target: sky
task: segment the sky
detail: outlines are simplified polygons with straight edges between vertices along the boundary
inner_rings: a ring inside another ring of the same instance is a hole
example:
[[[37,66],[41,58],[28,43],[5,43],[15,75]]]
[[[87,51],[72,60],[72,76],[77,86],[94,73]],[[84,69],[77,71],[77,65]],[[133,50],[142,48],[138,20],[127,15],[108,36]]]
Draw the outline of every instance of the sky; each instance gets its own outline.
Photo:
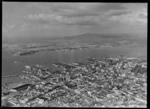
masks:
[[[147,3],[91,3],[84,3],[80,2],[72,3],[67,2],[67,3],[62,2],[64,3],[58,2],[60,3],[50,2],[47,3],[43,2],[2,2],[2,33],[3,37],[15,38],[16,37],[35,36],[33,37],[42,36],[54,37],[59,36],[65,36],[76,35],[86,33],[91,33],[102,34],[106,33],[113,34],[136,34],[137,36],[144,37],[147,35]]]

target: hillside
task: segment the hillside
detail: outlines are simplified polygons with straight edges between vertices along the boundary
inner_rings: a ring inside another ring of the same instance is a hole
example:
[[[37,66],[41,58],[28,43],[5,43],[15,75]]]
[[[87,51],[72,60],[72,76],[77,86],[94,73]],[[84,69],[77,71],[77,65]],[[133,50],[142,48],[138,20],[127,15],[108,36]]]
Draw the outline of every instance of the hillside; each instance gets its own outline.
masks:
[[[88,33],[84,33],[86,34],[82,34],[70,36],[61,37],[60,39],[60,37],[55,39],[59,39],[72,40],[89,40],[102,39],[112,39],[116,38],[114,39],[119,38],[119,39],[122,38],[127,38],[130,36],[126,34],[98,34]]]
[[[132,41],[139,40],[139,39],[142,40],[146,38],[141,38],[141,39],[139,38],[134,35],[122,34],[97,34],[89,33],[85,33],[83,34],[68,36],[56,37],[42,36],[38,36],[34,37],[36,36],[32,37],[34,36],[19,37],[19,36],[16,38],[11,39],[9,38],[3,37],[3,42],[6,43],[23,43],[21,42],[28,43],[36,43],[41,42],[39,43],[48,42],[53,42],[62,40],[65,41],[71,41],[86,42],[97,41],[102,42],[106,42],[104,41],[109,42],[123,40],[134,40]]]

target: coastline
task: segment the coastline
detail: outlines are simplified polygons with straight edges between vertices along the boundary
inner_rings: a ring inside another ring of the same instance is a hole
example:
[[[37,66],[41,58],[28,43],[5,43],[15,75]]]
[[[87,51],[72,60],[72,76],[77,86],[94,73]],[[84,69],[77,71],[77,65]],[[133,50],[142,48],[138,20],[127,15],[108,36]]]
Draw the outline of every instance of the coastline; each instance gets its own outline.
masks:
[[[21,74],[16,74],[16,75],[4,76],[2,76],[2,78],[6,78],[15,77],[19,76]]]

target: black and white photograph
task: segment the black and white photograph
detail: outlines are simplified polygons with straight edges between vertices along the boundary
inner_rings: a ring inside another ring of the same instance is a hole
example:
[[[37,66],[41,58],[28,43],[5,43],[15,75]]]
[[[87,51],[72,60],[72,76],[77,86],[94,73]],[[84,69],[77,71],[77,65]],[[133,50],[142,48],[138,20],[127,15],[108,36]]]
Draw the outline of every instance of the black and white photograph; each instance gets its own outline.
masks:
[[[73,2],[75,3],[67,2],[14,2],[2,1],[2,63],[1,86],[1,107],[72,107],[109,108],[107,107],[116,108],[126,108],[130,107],[137,108],[142,107],[147,108],[147,44],[148,6],[148,2],[128,2],[130,3],[122,2]]]

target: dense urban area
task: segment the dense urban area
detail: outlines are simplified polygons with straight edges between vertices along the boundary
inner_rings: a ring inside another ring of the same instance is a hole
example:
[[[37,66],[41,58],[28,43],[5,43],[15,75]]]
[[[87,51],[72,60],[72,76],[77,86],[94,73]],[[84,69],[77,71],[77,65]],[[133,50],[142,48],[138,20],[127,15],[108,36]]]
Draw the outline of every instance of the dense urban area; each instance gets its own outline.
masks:
[[[24,84],[14,88],[10,88],[5,85],[2,88],[2,106],[5,107],[147,107],[147,61],[142,59],[122,57],[115,58],[106,58],[98,59],[92,58],[88,59],[84,62],[68,64],[60,62],[57,62],[53,64],[59,70],[52,71],[48,68],[41,65],[30,66],[26,66],[26,70],[19,76],[24,80],[31,81],[31,84]]]

